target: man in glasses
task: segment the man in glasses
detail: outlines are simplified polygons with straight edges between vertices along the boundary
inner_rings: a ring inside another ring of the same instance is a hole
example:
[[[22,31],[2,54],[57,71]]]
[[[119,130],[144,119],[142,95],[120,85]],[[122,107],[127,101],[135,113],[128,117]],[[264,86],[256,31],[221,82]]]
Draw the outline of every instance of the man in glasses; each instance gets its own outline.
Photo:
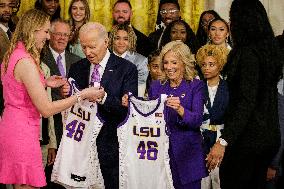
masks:
[[[82,59],[80,57],[66,50],[70,34],[70,28],[69,23],[61,19],[57,19],[51,23],[50,34],[49,46],[45,50],[42,57],[42,61],[49,67],[50,71],[50,75],[59,75],[65,77],[67,76],[70,67],[70,65]],[[55,131],[57,143],[59,146],[63,130],[62,122],[62,118],[61,113],[54,115],[54,119]],[[61,94],[59,89],[52,89],[52,99],[57,100],[62,99]]]
[[[159,13],[163,24],[161,24],[165,26],[149,34],[149,38],[152,44],[155,48],[155,49],[159,49],[161,48],[160,45],[161,39],[165,28],[172,22],[176,20],[180,19],[180,8],[179,4],[177,0],[161,0],[159,7]]]

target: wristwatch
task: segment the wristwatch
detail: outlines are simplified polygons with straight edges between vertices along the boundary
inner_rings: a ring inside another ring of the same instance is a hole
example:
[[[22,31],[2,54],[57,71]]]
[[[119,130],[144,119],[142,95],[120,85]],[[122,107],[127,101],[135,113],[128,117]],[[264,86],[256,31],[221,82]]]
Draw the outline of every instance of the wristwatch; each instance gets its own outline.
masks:
[[[229,144],[224,140],[225,139],[220,138],[218,140],[221,145],[225,147]]]

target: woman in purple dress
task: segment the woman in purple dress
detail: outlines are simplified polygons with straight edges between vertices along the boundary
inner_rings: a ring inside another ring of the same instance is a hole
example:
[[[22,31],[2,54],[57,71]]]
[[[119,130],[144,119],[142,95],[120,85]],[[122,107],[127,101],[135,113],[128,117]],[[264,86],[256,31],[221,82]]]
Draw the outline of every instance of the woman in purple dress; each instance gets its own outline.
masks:
[[[202,145],[202,136],[200,132],[200,127],[202,123],[203,106],[204,102],[203,92],[205,85],[202,81],[196,79],[197,73],[194,67],[194,59],[190,51],[189,47],[180,41],[172,41],[164,46],[161,52],[160,56],[162,60],[162,68],[165,73],[165,76],[162,81],[154,81],[150,87],[149,93],[149,97],[153,98],[157,97],[161,94],[167,94],[168,98],[166,103],[167,107],[167,123],[170,135],[170,147],[169,151],[170,161],[170,165],[172,173],[174,185],[175,189],[201,189],[201,179],[207,175],[205,164],[205,157]]]

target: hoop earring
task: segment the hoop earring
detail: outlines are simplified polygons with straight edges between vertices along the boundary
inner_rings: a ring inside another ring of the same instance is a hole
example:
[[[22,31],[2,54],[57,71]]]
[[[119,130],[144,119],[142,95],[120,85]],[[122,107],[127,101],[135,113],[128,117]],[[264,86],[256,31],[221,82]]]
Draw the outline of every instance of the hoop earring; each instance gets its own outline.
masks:
[[[212,42],[212,41],[209,35],[208,34],[207,43],[207,44],[211,44]]]
[[[225,40],[225,43],[228,44],[229,39],[228,38],[230,37],[227,36]]]

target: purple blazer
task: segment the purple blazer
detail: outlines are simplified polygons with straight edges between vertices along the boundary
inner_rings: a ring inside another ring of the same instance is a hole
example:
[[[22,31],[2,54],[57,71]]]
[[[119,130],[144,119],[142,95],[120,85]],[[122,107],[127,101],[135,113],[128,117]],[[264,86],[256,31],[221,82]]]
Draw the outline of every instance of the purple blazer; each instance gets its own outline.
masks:
[[[168,80],[165,84],[161,84],[160,81],[153,81],[149,90],[149,98],[156,98],[159,94],[164,94],[181,97],[180,98],[181,103],[185,110],[183,117],[180,117],[175,110],[167,107],[167,111],[166,119],[170,134],[170,147],[169,154],[172,162],[171,167],[173,174],[173,180],[177,179],[184,185],[191,182],[199,180],[202,178],[207,176],[207,170],[205,164],[205,153],[202,145],[203,139],[200,131],[200,127],[202,123],[202,119],[204,104],[204,87],[206,86],[204,82],[196,79],[191,81],[182,80],[181,84],[175,88],[170,87]],[[174,174],[175,171],[178,174]]]

